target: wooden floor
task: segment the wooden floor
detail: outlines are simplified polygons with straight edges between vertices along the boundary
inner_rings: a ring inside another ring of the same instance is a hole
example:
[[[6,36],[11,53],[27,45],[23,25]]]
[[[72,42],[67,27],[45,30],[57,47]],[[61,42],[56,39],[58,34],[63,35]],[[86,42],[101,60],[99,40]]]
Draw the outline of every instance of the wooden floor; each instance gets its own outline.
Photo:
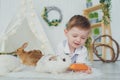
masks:
[[[79,79],[82,80],[120,80],[120,61],[118,61],[114,63],[104,63],[100,61],[93,61],[92,66],[92,67],[97,68],[100,70],[102,70],[100,71],[104,74],[102,76],[93,78],[85,79]],[[25,79],[27,78],[23,79],[25,78],[19,79],[12,78],[8,77],[10,78],[4,77],[0,77],[0,80],[11,80],[9,79],[14,80],[51,80],[51,79],[33,79],[29,78]],[[55,80],[53,78],[52,80]],[[57,78],[57,80],[58,80],[58,79]]]

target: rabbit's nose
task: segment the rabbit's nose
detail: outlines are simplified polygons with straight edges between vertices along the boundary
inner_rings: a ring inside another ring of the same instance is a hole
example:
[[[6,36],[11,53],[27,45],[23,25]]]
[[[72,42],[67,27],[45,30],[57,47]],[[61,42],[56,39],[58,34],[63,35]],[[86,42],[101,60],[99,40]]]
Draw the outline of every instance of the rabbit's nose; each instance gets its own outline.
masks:
[[[63,59],[64,63],[66,60],[64,57]]]

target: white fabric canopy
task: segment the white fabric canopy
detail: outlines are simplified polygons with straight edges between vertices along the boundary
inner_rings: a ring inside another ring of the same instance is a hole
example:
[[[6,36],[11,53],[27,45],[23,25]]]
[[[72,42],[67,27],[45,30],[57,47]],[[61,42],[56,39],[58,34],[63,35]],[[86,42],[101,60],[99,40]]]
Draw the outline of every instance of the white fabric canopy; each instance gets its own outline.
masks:
[[[48,54],[54,53],[54,52],[51,46],[46,34],[43,29],[43,27],[40,22],[36,13],[35,13],[33,4],[32,0],[21,0],[21,9],[19,13],[17,14],[16,15],[11,21],[6,30],[4,34],[0,39],[0,50],[1,48],[0,52],[10,52],[15,50],[20,47],[23,43],[28,42],[28,44],[29,44],[27,48],[28,50],[37,49],[41,50],[43,53]]]

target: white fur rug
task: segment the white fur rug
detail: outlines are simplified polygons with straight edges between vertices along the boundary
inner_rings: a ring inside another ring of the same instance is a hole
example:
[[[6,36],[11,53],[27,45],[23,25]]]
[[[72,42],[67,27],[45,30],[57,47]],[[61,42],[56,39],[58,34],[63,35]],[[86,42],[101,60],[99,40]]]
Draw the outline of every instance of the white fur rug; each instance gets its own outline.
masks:
[[[32,79],[37,78],[42,78],[47,79],[45,78],[50,79],[60,79],[71,80],[78,79],[76,80],[81,79],[92,78],[96,77],[100,77],[102,74],[98,69],[92,68],[92,74],[81,73],[77,72],[78,73],[72,72],[60,73],[56,74],[46,73],[41,73],[34,71],[34,67],[25,67],[22,71],[16,72],[11,72],[4,75],[4,77],[8,77],[19,78],[34,78]]]

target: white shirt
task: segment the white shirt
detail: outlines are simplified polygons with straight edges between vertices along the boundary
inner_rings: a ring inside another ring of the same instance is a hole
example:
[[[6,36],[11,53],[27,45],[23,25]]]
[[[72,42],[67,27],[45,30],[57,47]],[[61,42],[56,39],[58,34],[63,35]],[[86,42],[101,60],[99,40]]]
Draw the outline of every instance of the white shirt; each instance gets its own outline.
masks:
[[[87,54],[88,54],[87,50],[85,46],[82,46],[76,49],[74,53],[71,53],[68,45],[68,41],[66,40],[63,41],[63,42],[58,45],[56,52],[57,55],[60,55],[64,53],[65,54],[69,55],[71,59],[71,62],[74,63],[87,63]],[[77,56],[73,58],[73,56],[75,56],[76,54]],[[74,60],[75,60],[75,61],[74,62]]]

